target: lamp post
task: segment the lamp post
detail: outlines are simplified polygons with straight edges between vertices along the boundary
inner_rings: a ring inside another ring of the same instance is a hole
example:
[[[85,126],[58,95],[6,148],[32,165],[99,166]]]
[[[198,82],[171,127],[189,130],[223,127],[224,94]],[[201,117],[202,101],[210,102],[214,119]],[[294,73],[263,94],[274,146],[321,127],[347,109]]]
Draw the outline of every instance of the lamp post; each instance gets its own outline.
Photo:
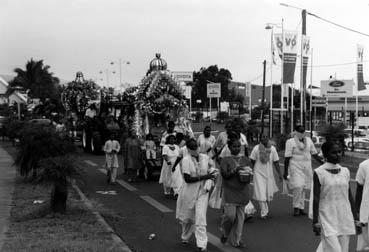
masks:
[[[109,69],[105,69],[103,72],[102,70],[98,73],[103,74],[105,71],[106,77],[106,84],[108,88],[109,86],[109,73],[110,73]],[[115,71],[111,71],[112,75],[113,74],[117,73]],[[102,81],[102,78],[101,79]]]
[[[273,35],[273,28],[275,27],[280,28],[282,27],[278,24],[274,23],[267,23],[265,29],[267,30],[271,30],[271,51],[270,70],[270,105],[269,122],[270,132],[269,134],[271,138],[273,134],[273,120],[272,122],[273,116],[273,78],[272,74],[273,70],[274,54]]]
[[[130,63],[130,61],[127,61],[123,60],[120,58],[118,62],[119,63],[119,67],[120,73],[119,71],[120,75],[120,83],[118,84],[122,85],[122,64],[124,64],[129,65]],[[112,61],[110,64],[113,65],[117,62]]]

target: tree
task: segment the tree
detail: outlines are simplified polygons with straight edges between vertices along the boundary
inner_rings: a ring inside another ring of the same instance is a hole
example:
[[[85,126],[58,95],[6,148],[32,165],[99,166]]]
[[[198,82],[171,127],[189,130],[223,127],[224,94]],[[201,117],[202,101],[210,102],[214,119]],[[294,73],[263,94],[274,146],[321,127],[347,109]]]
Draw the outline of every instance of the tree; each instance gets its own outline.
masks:
[[[31,58],[31,60],[27,62],[24,70],[20,68],[16,68],[14,71],[17,75],[9,84],[8,94],[14,91],[17,87],[21,87],[25,90],[29,90],[29,96],[32,98],[38,98],[42,101],[46,100],[46,98],[60,99],[60,94],[58,90],[59,79],[53,76],[53,72],[49,72],[50,66],[43,64],[43,60],[35,61]]]
[[[208,102],[207,95],[207,84],[210,82],[221,83],[221,94],[220,101],[228,101],[229,94],[228,85],[232,77],[231,73],[229,70],[222,68],[219,69],[217,65],[212,65],[207,68],[202,67],[199,72],[194,72],[193,93],[192,92],[193,97],[192,101],[194,102],[198,99],[204,101]]]

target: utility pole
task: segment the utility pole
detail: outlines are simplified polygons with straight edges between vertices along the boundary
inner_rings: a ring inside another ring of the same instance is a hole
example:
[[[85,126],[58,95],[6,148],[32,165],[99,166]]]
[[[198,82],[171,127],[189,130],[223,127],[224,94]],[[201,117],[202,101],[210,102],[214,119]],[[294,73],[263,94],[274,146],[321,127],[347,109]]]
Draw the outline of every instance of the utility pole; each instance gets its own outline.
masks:
[[[306,78],[304,78],[303,71],[303,58],[302,53],[303,49],[302,46],[302,42],[301,44],[301,66],[300,71],[301,79],[300,77],[301,82],[300,87],[300,105],[301,113],[300,111],[301,119],[301,123],[305,129],[306,126],[306,113],[305,115],[306,107]],[[306,11],[304,8],[302,11],[302,36],[306,35]]]
[[[261,108],[262,106],[261,113],[261,127],[260,140],[263,135],[264,131],[264,115],[265,101],[264,103],[265,95],[265,84],[266,68],[266,60],[264,60],[263,63],[263,82],[262,97]],[[271,120],[271,118],[268,119]]]

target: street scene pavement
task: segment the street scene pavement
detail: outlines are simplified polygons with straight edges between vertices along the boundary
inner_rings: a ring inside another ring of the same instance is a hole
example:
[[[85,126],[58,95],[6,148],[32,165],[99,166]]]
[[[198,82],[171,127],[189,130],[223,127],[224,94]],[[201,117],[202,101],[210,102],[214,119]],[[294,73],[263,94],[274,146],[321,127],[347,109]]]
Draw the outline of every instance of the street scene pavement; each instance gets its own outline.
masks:
[[[192,251],[187,247],[180,244],[180,225],[175,218],[176,200],[164,198],[161,185],[156,181],[149,182],[143,181],[130,184],[121,178],[115,186],[107,185],[103,167],[104,157],[81,153],[81,158],[85,163],[87,174],[87,184],[81,187],[89,199],[99,202],[106,208],[115,212],[118,218],[107,218],[108,223],[113,226],[118,235],[122,237],[128,245],[140,251]],[[238,249],[222,244],[219,239],[221,234],[219,230],[221,211],[208,208],[207,227],[209,238],[209,251],[252,251],[265,252],[269,251],[282,252],[307,252],[314,251],[319,243],[319,237],[314,236],[311,228],[312,222],[306,217],[296,217],[292,216],[291,198],[278,192],[272,202],[270,210],[271,219],[261,220],[256,216],[245,224],[243,238],[248,248]],[[352,238],[351,249],[355,248],[356,238]],[[155,234],[156,238],[152,240],[149,239],[150,234]],[[189,247],[196,248],[193,240]],[[308,199],[306,199],[306,212],[308,208]],[[353,182],[351,187],[356,188]],[[114,195],[108,192],[115,191]]]

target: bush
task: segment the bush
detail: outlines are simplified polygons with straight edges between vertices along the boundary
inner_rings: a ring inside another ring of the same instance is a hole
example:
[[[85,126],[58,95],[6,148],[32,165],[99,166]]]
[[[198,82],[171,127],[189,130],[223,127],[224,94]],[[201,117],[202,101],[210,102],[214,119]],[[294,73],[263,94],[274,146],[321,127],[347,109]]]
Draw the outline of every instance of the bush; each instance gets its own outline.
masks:
[[[20,174],[26,178],[32,170],[35,179],[36,174],[36,170],[39,166],[38,162],[44,158],[66,155],[66,154],[75,152],[75,147],[73,143],[62,138],[59,135],[51,125],[25,124],[19,134],[20,138],[20,144],[17,155],[16,159],[16,163],[20,168]]]
[[[198,111],[199,112],[196,112],[195,116],[195,120],[197,121],[201,121],[199,120],[203,119],[203,113]]]
[[[69,155],[64,156],[49,157],[39,161],[40,172],[37,175],[37,182],[42,182],[44,181],[53,183],[53,189],[51,195],[50,202],[51,210],[54,212],[66,213],[66,206],[68,195],[68,187],[67,178],[79,178],[82,173],[81,165],[77,162],[75,158]]]
[[[25,124],[25,122],[21,120],[15,119],[10,119],[10,118],[4,123],[5,131],[5,135],[12,141],[17,138],[20,138],[20,134],[21,130]]]
[[[217,117],[218,120],[222,123],[227,120],[229,119],[229,115],[228,112],[218,112]]]

